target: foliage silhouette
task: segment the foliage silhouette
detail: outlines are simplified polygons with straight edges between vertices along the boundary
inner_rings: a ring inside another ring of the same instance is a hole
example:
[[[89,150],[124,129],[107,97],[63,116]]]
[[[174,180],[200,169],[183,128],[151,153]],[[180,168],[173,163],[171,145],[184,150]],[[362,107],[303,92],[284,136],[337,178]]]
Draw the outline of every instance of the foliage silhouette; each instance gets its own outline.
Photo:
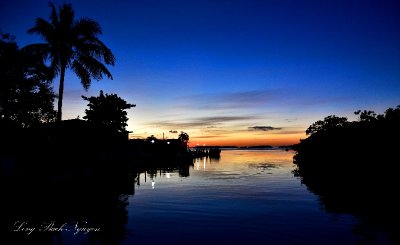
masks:
[[[88,107],[90,108],[85,110],[86,116],[82,117],[97,127],[110,129],[115,132],[122,133],[127,133],[126,128],[128,119],[126,110],[136,106],[137,105],[127,103],[126,101],[119,97],[115,94],[105,94],[101,90],[99,96],[95,97],[88,97],[82,96],[83,99],[89,102]]]
[[[49,61],[52,72],[60,77],[58,99],[57,121],[61,121],[62,117],[62,104],[64,87],[65,71],[69,68],[78,76],[85,90],[89,88],[91,83],[91,79],[101,80],[105,74],[109,79],[112,79],[112,75],[103,63],[107,65],[114,65],[115,61],[115,57],[111,51],[98,37],[102,32],[100,25],[95,21],[87,18],[83,18],[76,20],[74,18],[74,12],[70,4],[62,4],[57,11],[56,6],[50,2],[51,11],[50,22],[42,18],[37,18],[34,27],[28,30],[28,33],[40,35],[46,43],[31,44],[23,48],[25,52],[42,56],[43,60]]]
[[[294,172],[310,190],[319,195],[323,204],[328,211],[350,213],[359,216],[369,224],[380,227],[389,233],[396,242],[400,241],[396,228],[400,215],[398,208],[400,203],[395,196],[400,186],[397,180],[399,171],[398,158],[398,140],[400,136],[400,106],[394,109],[389,107],[384,114],[378,115],[372,111],[356,111],[355,114],[360,116],[357,121],[350,122],[346,119],[334,116],[326,117],[324,121],[319,121],[310,126],[308,130],[309,137],[294,146],[296,153],[293,161],[298,166]]]
[[[50,70],[44,64],[40,57],[25,53],[19,49],[17,44],[11,36],[7,34],[1,34],[0,45],[0,120],[4,121],[8,121],[18,127],[29,127],[37,123],[54,121],[56,112],[54,110],[54,101],[55,97],[50,86],[51,79],[52,79]]]
[[[154,143],[154,142],[158,140],[154,135],[152,135],[146,138],[146,142]]]
[[[330,130],[334,128],[339,128],[345,126],[347,123],[347,118],[345,117],[338,117],[334,115],[330,115],[332,116],[325,117],[323,121],[320,120],[314,123],[306,130],[306,134],[309,135],[311,135],[318,132]]]
[[[184,143],[188,143],[189,139],[189,135],[186,133],[182,131],[181,132],[178,137],[178,141],[179,140]]]

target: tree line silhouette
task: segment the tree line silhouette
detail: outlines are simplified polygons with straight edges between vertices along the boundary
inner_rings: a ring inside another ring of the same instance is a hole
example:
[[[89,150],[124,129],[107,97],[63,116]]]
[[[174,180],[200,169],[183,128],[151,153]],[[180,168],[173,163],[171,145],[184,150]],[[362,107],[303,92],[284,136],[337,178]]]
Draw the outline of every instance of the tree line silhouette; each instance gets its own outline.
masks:
[[[0,45],[0,122],[2,127],[8,126],[11,127],[21,127],[25,128],[37,123],[46,122],[51,122],[55,120],[56,111],[54,109],[53,104],[56,97],[52,90],[51,83],[53,77],[50,70],[39,57],[25,53],[24,51],[20,49],[15,41],[15,38],[8,34],[1,34]]]
[[[78,119],[62,121],[62,104],[66,69],[71,69],[80,80],[84,89],[89,90],[92,79],[99,80],[105,75],[112,80],[112,76],[105,65],[115,65],[115,58],[112,52],[98,37],[102,32],[100,25],[94,20],[87,18],[76,19],[71,4],[65,3],[57,7],[53,3],[49,3],[51,10],[49,21],[42,18],[37,18],[33,27],[27,31],[31,34],[36,34],[42,37],[43,43],[30,44],[20,49],[12,36],[8,34],[1,34],[0,47],[0,84],[1,88],[0,101],[0,132],[3,136],[0,140],[0,156],[9,154],[14,155],[27,151],[31,154],[39,153],[44,154],[51,152],[58,155],[63,152],[76,150],[77,154],[84,150],[93,154],[100,151],[119,148],[118,152],[124,152],[129,145],[125,142],[121,143],[122,138],[128,139],[128,132],[126,128],[128,119],[126,110],[136,106],[127,102],[116,94],[100,92],[99,96],[81,97],[88,102],[88,107],[85,111],[84,121]],[[183,132],[179,135],[178,142],[183,142],[182,149],[186,150],[189,139],[189,134]],[[57,76],[60,80],[58,94],[53,93],[52,83]],[[54,99],[58,100],[58,110],[54,110]]]
[[[162,153],[151,142],[141,143],[137,147],[134,141],[129,141],[126,128],[128,119],[126,110],[136,106],[124,100],[116,94],[100,92],[98,96],[82,97],[88,104],[83,119],[62,120],[62,104],[66,69],[71,69],[80,80],[85,90],[89,89],[92,80],[99,80],[106,76],[113,79],[105,65],[114,65],[115,58],[111,51],[98,37],[101,33],[101,28],[98,23],[88,18],[74,19],[74,12],[70,4],[63,4],[57,8],[54,4],[50,3],[51,13],[49,22],[38,17],[35,24],[28,32],[42,37],[44,42],[30,45],[20,48],[12,35],[0,32],[0,191],[4,206],[0,211],[0,243],[31,244],[62,244],[64,239],[62,232],[36,232],[31,236],[13,231],[16,222],[28,222],[31,226],[39,227],[46,223],[55,221],[57,227],[65,222],[72,224],[79,222],[84,225],[102,228],[100,232],[91,232],[82,242],[109,244],[118,244],[124,239],[127,216],[128,195],[134,194],[134,186],[141,172],[178,171],[181,176],[189,176],[189,166],[193,164],[192,158],[185,158],[182,162],[171,160],[166,163],[160,161],[168,154],[180,153],[183,145],[187,145],[189,135],[182,132],[179,139],[171,140],[168,148],[159,147],[170,152]],[[141,159],[143,146],[157,158],[148,165],[147,158]],[[58,77],[60,82],[57,94],[53,92],[52,83]],[[58,110],[54,110],[54,102],[57,98]]]
[[[65,3],[57,7],[50,2],[51,13],[48,21],[39,17],[32,28],[27,31],[31,34],[37,34],[42,37],[43,42],[29,45],[19,49],[14,36],[1,32],[0,47],[0,132],[3,136],[0,140],[0,156],[9,155],[16,155],[20,152],[38,153],[45,155],[54,149],[58,154],[69,150],[71,145],[79,145],[79,142],[86,142],[91,151],[107,140],[124,137],[128,140],[126,128],[128,119],[126,110],[136,106],[127,102],[115,94],[105,94],[101,90],[99,96],[81,97],[89,102],[83,122],[77,120],[70,122],[62,121],[62,104],[66,69],[71,69],[79,78],[85,90],[89,89],[92,79],[97,80],[103,79],[103,74],[112,80],[112,76],[105,65],[114,65],[115,58],[112,52],[98,37],[102,32],[100,25],[94,20],[87,18],[76,19],[71,4]],[[52,83],[58,76],[60,80],[58,94],[53,93]],[[54,110],[54,102],[58,99],[58,110]]]
[[[373,111],[365,110],[355,112],[359,119],[355,121],[348,121],[347,118],[333,115],[327,117],[312,124],[306,131],[308,138],[304,139],[298,144],[294,146],[295,151],[294,162],[298,167],[294,172],[311,191],[318,194],[327,211],[356,214],[367,223],[381,228],[389,233],[396,242],[400,241],[396,228],[400,215],[398,208],[400,204],[396,194],[400,186],[398,181],[399,169],[400,108],[400,107],[389,108],[382,114],[378,114]]]

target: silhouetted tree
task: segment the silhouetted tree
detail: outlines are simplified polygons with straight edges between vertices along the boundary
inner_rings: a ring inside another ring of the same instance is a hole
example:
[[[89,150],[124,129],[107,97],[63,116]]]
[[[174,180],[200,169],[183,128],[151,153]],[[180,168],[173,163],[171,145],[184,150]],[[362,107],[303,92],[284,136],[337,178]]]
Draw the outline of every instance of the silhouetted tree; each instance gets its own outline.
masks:
[[[377,120],[377,114],[373,111],[369,111],[365,110],[363,111],[359,110],[353,113],[356,115],[359,115],[359,121],[362,122],[373,122]]]
[[[345,118],[333,116],[328,117],[311,125],[307,130],[309,137],[301,140],[299,144],[294,145],[295,150],[294,163],[298,166],[294,171],[295,175],[301,177],[301,181],[313,192],[320,196],[326,210],[336,212],[352,213],[360,216],[369,223],[382,227],[399,241],[397,222],[400,216],[398,207],[400,203],[394,194],[399,188],[398,180],[399,167],[398,160],[399,145],[397,142],[400,137],[400,105],[396,108],[389,108],[382,114],[377,115],[374,111],[366,110],[354,112],[359,116],[357,121],[348,122]]]
[[[182,131],[181,132],[178,137],[178,141],[179,140],[186,145],[187,145],[187,144],[189,141],[189,135],[186,133]]]
[[[181,132],[178,137],[178,141],[179,140],[182,142],[187,143],[189,140],[189,135],[186,133],[182,131]]]
[[[126,128],[128,119],[126,110],[136,106],[137,105],[127,103],[126,101],[119,97],[115,94],[103,94],[103,91],[100,91],[100,95],[96,97],[88,97],[82,96],[83,100],[89,101],[88,107],[90,108],[85,110],[86,116],[82,117],[97,126],[111,129],[117,132],[128,132],[124,129]]]
[[[11,121],[16,125],[22,127],[28,127],[36,123],[53,121],[55,119],[54,102],[55,96],[51,89],[50,84],[52,78],[51,73],[48,68],[44,65],[43,60],[39,57],[24,53],[19,49],[17,44],[12,36],[8,34],[1,34],[0,45],[0,119],[4,121]]]
[[[398,105],[395,109],[391,108],[388,108],[383,116],[382,120],[385,120],[390,122],[394,124],[400,121],[400,105]]]
[[[148,142],[153,142],[157,141],[157,138],[153,135],[152,135],[146,138],[147,143]]]
[[[320,120],[314,123],[306,130],[306,134],[309,135],[315,134],[315,133],[323,131],[326,131],[330,129],[343,127],[343,126],[347,125],[348,122],[346,117],[338,117],[334,115],[330,115],[332,116],[325,117],[323,121]]]
[[[110,49],[96,37],[102,33],[100,25],[95,21],[90,19],[84,18],[77,20],[74,19],[74,12],[70,4],[62,4],[57,11],[55,5],[50,3],[51,10],[50,23],[42,18],[37,18],[34,27],[28,30],[28,33],[41,35],[46,43],[32,44],[27,46],[23,49],[28,52],[40,55],[44,60],[48,60],[53,72],[60,77],[58,100],[58,106],[57,121],[61,121],[62,117],[62,105],[65,73],[66,69],[71,68],[80,80],[86,91],[90,86],[92,78],[98,81],[102,79],[104,73],[110,80],[113,77],[103,63],[114,66],[115,58]]]

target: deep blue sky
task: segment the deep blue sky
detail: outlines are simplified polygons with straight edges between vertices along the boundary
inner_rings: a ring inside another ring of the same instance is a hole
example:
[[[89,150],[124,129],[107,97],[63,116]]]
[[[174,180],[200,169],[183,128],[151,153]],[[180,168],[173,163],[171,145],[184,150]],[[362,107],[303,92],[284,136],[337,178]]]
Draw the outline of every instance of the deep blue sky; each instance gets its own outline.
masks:
[[[177,137],[168,131],[185,131],[189,133],[192,143],[207,144],[219,142],[237,144],[278,144],[299,139],[307,127],[315,121],[332,114],[354,118],[352,112],[359,109],[371,109],[381,113],[388,107],[400,105],[400,1],[276,1],[200,1],[188,0],[155,1],[86,1],[71,1],[77,18],[84,17],[95,19],[103,28],[102,40],[113,50],[117,59],[116,66],[110,68],[115,79],[94,82],[87,94],[73,74],[67,74],[65,91],[64,112],[65,118],[83,117],[86,105],[80,95],[98,95],[100,89],[107,93],[116,93],[128,101],[137,104],[136,108],[130,110],[128,130],[134,131],[134,135],[145,137],[153,134],[159,137]],[[0,27],[2,31],[14,34],[19,46],[42,41],[36,36],[27,35],[26,30],[33,26],[36,17],[48,18],[50,11],[47,1],[3,0],[0,4]]]

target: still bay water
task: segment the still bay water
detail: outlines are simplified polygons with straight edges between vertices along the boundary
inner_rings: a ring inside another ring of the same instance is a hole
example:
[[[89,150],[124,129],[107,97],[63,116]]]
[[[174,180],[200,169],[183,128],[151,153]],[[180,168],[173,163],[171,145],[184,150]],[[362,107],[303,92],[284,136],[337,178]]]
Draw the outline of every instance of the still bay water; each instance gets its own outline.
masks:
[[[355,216],[348,214],[327,212],[319,197],[308,190],[294,174],[293,152],[280,150],[225,150],[221,152],[220,158],[196,158],[192,165],[181,166],[168,163],[160,164],[161,168],[144,164],[147,168],[133,170],[119,179],[111,178],[111,173],[100,177],[100,179],[85,177],[78,182],[70,176],[68,181],[62,182],[59,177],[52,185],[47,179],[41,183],[37,177],[25,181],[23,186],[19,187],[21,178],[2,187],[4,200],[0,215],[1,232],[5,232],[5,236],[0,235],[0,244],[142,244],[146,245],[159,244],[362,244],[392,244],[386,234]]]
[[[277,150],[222,150],[220,159],[204,158],[195,160],[186,177],[180,176],[178,172],[159,171],[151,173],[143,173],[139,176],[134,195],[128,197],[126,235],[123,244],[356,244],[365,242],[366,238],[361,234],[357,234],[356,229],[358,222],[352,215],[327,213],[319,201],[319,197],[310,192],[292,172],[295,167],[293,163],[293,152]],[[386,239],[377,235],[376,244],[387,243]]]

